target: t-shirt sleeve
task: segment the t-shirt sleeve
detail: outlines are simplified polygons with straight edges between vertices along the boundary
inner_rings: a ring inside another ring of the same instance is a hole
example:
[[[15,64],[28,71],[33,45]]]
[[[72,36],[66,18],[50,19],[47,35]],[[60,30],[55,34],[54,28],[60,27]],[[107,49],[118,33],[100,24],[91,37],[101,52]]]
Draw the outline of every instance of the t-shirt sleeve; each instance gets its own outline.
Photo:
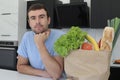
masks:
[[[55,51],[53,48],[53,56],[58,56],[60,55],[56,52]]]
[[[27,43],[27,35],[25,33],[18,48],[17,53],[21,56],[25,58],[28,58],[26,45]]]

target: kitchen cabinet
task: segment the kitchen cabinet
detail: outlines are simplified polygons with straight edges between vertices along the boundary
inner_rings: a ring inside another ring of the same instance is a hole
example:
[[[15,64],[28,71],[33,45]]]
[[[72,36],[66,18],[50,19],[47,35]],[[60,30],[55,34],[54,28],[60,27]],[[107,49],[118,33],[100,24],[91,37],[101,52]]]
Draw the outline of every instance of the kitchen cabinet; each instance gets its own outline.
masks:
[[[4,0],[0,0],[0,4],[1,2],[0,7],[0,12],[4,12],[17,13],[18,11],[18,0],[14,0],[8,1]]]
[[[21,37],[25,31],[26,25],[26,2],[25,0],[10,0],[10,3],[9,1],[1,0],[0,1],[0,5],[1,3],[0,8],[0,41],[18,41],[22,38]]]
[[[91,27],[96,28],[104,28],[107,24],[107,19],[112,19],[116,17],[120,17],[120,10],[119,9],[120,5],[118,4],[120,4],[120,0],[91,0],[91,10],[90,8],[91,12],[90,10],[91,14],[90,12],[91,17],[90,15],[91,20],[90,18]]]
[[[18,34],[17,36],[18,31],[18,27],[17,23],[18,25],[17,14],[8,13],[10,14],[6,13],[1,13],[3,14],[7,14],[5,15],[0,15],[0,40],[3,39],[1,40],[6,40],[7,37],[7,41],[9,39],[10,40],[12,40],[15,41],[13,40],[17,41]]]
[[[109,80],[120,80],[120,68],[118,67],[111,67],[110,70],[111,73],[110,74]]]
[[[18,30],[18,0],[12,0],[9,2],[8,2],[4,0],[0,0],[1,5],[0,6],[0,41],[2,39],[3,40],[7,40],[5,39],[9,40],[8,39],[12,41],[17,41],[18,35],[17,36]]]

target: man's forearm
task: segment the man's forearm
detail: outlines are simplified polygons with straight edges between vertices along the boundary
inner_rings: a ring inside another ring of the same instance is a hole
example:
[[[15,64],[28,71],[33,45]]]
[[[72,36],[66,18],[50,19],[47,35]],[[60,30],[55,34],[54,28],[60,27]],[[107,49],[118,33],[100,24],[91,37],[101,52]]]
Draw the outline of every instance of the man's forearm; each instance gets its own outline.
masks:
[[[48,71],[46,71],[35,69],[28,65],[18,65],[17,68],[18,72],[25,74],[31,75],[44,77],[48,77],[49,79],[50,75],[46,72]]]
[[[47,50],[44,44],[41,44],[41,46],[38,46],[39,52],[40,50],[42,60],[45,65],[47,72],[54,78],[59,78],[61,75],[63,69],[62,68],[58,62],[51,56],[50,55]]]

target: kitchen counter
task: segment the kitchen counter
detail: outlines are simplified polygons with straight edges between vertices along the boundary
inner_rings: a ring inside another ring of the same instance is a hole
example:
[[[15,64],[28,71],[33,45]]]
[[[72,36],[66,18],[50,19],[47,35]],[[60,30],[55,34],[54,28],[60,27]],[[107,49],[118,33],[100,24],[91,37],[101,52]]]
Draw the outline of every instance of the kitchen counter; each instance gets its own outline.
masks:
[[[49,78],[40,77],[28,75],[23,74],[19,73],[16,71],[9,70],[1,69],[0,70],[0,80],[53,80]]]

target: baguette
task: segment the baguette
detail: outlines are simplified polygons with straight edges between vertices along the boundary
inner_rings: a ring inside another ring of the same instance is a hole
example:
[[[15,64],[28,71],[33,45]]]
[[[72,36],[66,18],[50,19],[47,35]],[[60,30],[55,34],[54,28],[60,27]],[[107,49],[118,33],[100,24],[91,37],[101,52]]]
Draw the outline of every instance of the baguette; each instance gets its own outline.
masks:
[[[101,50],[111,51],[112,49],[112,44],[114,37],[114,28],[112,27],[105,27],[104,32],[103,30],[103,35],[101,40],[100,49]]]

